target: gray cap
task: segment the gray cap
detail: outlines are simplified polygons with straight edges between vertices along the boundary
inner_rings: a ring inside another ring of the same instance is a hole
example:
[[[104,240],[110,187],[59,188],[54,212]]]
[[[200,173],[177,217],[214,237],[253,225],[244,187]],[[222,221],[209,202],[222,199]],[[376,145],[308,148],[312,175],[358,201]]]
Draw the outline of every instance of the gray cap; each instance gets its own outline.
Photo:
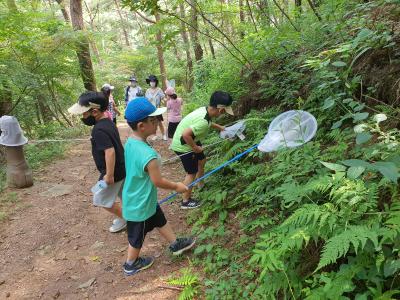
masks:
[[[20,146],[26,144],[29,140],[24,136],[20,126],[17,119],[13,116],[2,116],[0,119],[0,128],[1,132],[0,139],[0,144],[6,146]]]

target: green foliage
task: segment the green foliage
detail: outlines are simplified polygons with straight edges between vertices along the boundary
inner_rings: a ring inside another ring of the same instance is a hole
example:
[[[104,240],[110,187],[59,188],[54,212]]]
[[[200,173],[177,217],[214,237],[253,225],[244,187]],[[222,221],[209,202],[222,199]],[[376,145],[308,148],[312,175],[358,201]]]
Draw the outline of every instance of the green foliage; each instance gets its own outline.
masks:
[[[167,283],[174,286],[183,287],[183,289],[179,296],[178,300],[188,300],[195,299],[196,295],[198,295],[199,291],[199,279],[197,275],[193,273],[192,269],[188,268],[187,268],[180,270],[181,276],[177,278],[172,278],[167,281]]]

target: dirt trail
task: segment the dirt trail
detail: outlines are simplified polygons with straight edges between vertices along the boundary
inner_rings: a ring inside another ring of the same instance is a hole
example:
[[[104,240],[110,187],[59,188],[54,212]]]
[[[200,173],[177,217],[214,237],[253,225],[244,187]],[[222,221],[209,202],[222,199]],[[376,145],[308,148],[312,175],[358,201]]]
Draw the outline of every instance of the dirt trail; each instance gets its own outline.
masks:
[[[153,268],[128,277],[124,275],[121,267],[126,257],[127,241],[126,232],[112,234],[107,231],[113,217],[102,209],[92,206],[90,188],[97,181],[98,173],[92,161],[89,141],[73,146],[64,159],[57,161],[35,174],[35,183],[33,187],[21,190],[15,190],[24,207],[11,216],[10,220],[0,224],[0,299],[31,299],[35,298],[50,299],[176,299],[178,291],[159,287],[166,286],[163,280],[174,272],[187,265],[187,255],[177,259],[170,256],[167,250],[167,242],[155,231],[148,234],[141,254],[156,256]],[[186,212],[179,209],[178,201],[168,204],[164,204],[163,209],[168,220],[177,234],[183,234],[187,231],[184,219]],[[183,176],[180,164],[163,165],[163,173],[172,180],[181,180]],[[166,159],[173,154],[168,150],[166,142],[156,141],[154,146]],[[126,139],[130,130],[124,123],[119,126],[122,141]],[[159,190],[159,200],[167,195],[167,191]]]

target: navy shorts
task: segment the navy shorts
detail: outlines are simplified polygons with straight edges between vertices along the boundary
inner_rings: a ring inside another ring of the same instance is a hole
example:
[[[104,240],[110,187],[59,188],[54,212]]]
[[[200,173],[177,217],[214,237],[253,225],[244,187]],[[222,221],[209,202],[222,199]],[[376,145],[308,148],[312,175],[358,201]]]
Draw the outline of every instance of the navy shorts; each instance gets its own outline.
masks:
[[[184,169],[187,174],[196,174],[198,171],[198,163],[200,160],[204,160],[206,157],[204,153],[204,152],[199,153],[191,152],[185,154],[185,153],[175,151],[175,152],[180,158],[183,165]],[[195,143],[199,146],[202,146],[200,142]]]
[[[159,205],[157,205],[156,212],[151,217],[144,221],[139,222],[131,221],[127,221],[127,225],[128,241],[131,246],[138,249],[142,247],[146,234],[151,231],[155,228],[160,228],[166,225],[167,221],[164,214]]]

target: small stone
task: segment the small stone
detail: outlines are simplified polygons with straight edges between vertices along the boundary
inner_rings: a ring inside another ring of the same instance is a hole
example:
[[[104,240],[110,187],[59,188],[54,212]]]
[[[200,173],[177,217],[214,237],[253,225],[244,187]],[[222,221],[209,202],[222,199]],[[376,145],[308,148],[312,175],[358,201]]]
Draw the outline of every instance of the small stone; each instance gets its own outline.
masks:
[[[91,249],[99,249],[103,247],[104,246],[104,242],[98,241],[96,241],[91,247]]]
[[[78,248],[80,247],[76,246],[72,249],[77,250],[78,250]]]
[[[96,278],[92,278],[90,279],[86,282],[80,285],[78,288],[81,289],[87,288],[91,286],[96,280]]]
[[[73,280],[78,280],[79,278],[79,276],[72,275],[69,277]]]
[[[57,291],[53,296],[52,295],[53,299],[57,299],[60,295],[60,291]]]
[[[7,292],[6,295],[7,298],[10,297],[11,293],[10,295],[10,292]]]
[[[5,280],[0,280],[0,285],[3,285],[5,282]]]

